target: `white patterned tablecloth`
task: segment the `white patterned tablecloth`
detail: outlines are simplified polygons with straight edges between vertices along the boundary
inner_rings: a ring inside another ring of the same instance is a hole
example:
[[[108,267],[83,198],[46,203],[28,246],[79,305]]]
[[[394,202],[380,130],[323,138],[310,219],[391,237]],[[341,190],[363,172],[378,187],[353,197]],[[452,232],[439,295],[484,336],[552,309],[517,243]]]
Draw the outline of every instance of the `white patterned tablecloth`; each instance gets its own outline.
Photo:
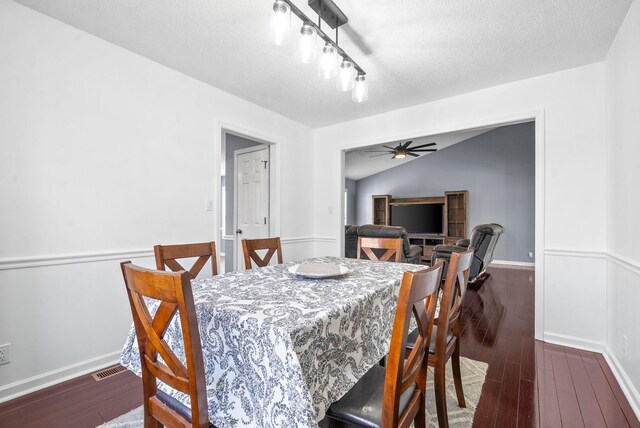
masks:
[[[329,257],[309,259],[308,262],[337,263],[348,267],[351,272],[341,277],[326,279],[305,279],[287,271],[292,263],[238,272],[191,281],[203,350],[210,420],[218,427],[316,427],[329,405],[347,392],[367,370],[379,361],[388,351],[398,294],[403,272],[419,270],[425,266]],[[140,375],[140,363],[134,329],[129,334],[121,356],[121,364]],[[184,362],[184,350],[177,316],[166,333],[167,342]],[[161,389],[188,405],[187,396],[161,384]]]

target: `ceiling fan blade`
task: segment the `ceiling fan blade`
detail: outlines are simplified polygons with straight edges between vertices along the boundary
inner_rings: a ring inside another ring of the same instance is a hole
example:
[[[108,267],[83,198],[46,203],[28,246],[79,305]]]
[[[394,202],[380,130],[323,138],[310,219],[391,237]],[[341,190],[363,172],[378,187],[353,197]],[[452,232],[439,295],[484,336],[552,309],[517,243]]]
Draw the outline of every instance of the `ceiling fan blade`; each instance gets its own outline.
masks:
[[[412,152],[408,152],[406,153],[410,156],[416,157],[419,157],[419,155]]]
[[[413,152],[434,152],[438,150],[439,149],[411,149],[408,151]]]
[[[405,149],[406,149],[411,145],[413,141],[411,140],[406,142],[405,142],[403,146],[401,146]]]
[[[423,144],[421,145],[412,147],[412,150],[415,149],[426,147],[432,146],[438,144],[434,142],[432,143]]]
[[[387,145],[383,145],[382,147],[384,147],[390,150],[394,150],[396,149]]]
[[[374,157],[385,156],[389,154],[390,153],[380,153],[382,154],[372,155],[369,157]]]

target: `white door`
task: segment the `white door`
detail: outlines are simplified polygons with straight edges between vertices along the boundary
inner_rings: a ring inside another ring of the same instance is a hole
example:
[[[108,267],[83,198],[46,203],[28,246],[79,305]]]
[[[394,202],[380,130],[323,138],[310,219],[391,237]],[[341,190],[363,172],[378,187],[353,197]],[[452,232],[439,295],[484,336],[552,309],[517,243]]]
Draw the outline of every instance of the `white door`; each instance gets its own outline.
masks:
[[[268,147],[263,145],[256,147],[235,151],[235,165],[236,216],[235,244],[236,250],[236,271],[244,270],[244,260],[241,241],[245,239],[269,238],[269,171],[270,167]]]

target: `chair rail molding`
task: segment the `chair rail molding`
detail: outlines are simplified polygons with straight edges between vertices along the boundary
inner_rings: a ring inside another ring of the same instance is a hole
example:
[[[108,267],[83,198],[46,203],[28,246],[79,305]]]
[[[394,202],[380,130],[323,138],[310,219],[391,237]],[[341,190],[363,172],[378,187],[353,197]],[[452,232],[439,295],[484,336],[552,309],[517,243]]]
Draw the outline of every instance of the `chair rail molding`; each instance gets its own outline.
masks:
[[[9,258],[0,259],[0,271],[60,265],[87,263],[115,260],[121,260],[129,258],[154,258],[154,253],[152,249],[131,249],[129,250],[99,251],[83,253],[60,254]],[[281,238],[282,244],[294,244],[320,242],[335,242],[336,238],[319,238],[310,236],[308,237],[301,237]],[[234,240],[233,235],[223,236],[223,240]]]
[[[620,255],[615,254],[608,251],[606,255],[608,260],[616,264],[621,267],[622,267],[635,274],[640,275],[640,262],[631,259]]]
[[[605,249],[592,249],[570,248],[545,248],[543,252],[545,256],[554,256],[575,257],[592,258],[607,259],[607,253]]]
[[[0,270],[8,270],[30,268],[48,266],[98,262],[102,261],[115,260],[130,258],[141,258],[154,257],[154,253],[152,249],[135,249],[129,250],[108,251],[70,254],[63,254],[43,256],[36,256],[0,259]]]

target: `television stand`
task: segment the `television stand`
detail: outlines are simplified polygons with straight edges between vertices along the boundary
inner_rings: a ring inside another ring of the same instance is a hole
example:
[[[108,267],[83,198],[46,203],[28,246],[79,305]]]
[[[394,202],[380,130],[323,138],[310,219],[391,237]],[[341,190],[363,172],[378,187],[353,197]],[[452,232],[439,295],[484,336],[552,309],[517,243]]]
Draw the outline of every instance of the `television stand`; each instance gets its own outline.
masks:
[[[421,259],[422,263],[430,265],[433,252],[436,245],[444,244],[447,237],[443,234],[429,234],[411,233],[407,233],[411,245],[419,245],[422,249],[422,255]]]

